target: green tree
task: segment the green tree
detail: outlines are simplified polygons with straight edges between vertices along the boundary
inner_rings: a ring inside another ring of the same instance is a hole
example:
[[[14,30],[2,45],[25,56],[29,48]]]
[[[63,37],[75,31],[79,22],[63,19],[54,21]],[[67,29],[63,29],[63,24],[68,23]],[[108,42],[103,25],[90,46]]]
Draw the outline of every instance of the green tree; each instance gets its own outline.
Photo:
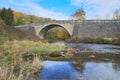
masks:
[[[113,15],[113,19],[116,20],[120,20],[120,9],[116,9]]]
[[[7,20],[8,25],[14,25],[14,17],[13,10],[10,9],[12,8],[8,8],[8,14],[10,15],[7,16],[8,20],[8,22]]]
[[[5,9],[7,8],[3,8],[0,13],[1,19],[3,20],[6,25],[10,25],[10,26],[14,25],[14,19],[13,10],[12,12],[11,8]]]
[[[25,23],[22,17],[18,17],[15,25],[17,26],[20,25],[25,25]]]
[[[2,20],[1,16],[0,17],[0,25],[5,25],[3,20]],[[0,11],[0,15],[1,15],[1,10]]]
[[[80,9],[79,9],[74,13],[73,13],[72,17],[76,20],[84,20],[85,18],[86,13],[85,12],[81,7]]]
[[[4,20],[6,16],[5,17],[6,12],[5,14],[6,10],[7,9],[3,8],[0,13],[0,16],[2,20]]]
[[[34,21],[34,16],[30,15],[30,23],[33,23]]]
[[[1,13],[2,11],[0,9],[0,20],[1,18]]]

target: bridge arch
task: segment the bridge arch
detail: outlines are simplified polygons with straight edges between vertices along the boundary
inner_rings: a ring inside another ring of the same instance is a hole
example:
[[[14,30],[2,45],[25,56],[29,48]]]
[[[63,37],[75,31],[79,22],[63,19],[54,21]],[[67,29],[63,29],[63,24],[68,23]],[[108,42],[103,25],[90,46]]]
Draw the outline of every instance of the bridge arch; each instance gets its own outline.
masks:
[[[47,25],[46,25],[39,31],[39,35],[40,39],[44,39],[44,37],[47,31],[55,27],[60,27],[66,30],[70,37],[70,34],[68,30],[63,26],[59,24],[49,24]]]

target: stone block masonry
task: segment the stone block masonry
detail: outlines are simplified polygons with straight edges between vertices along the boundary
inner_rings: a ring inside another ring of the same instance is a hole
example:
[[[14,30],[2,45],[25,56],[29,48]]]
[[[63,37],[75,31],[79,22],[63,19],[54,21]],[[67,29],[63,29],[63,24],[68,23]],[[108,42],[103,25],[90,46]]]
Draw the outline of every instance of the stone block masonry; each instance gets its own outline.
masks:
[[[86,38],[84,37],[97,38],[99,37],[104,38],[116,38],[120,37],[120,21],[112,20],[86,20],[82,21],[79,21],[75,22],[73,33],[73,37],[84,38],[82,37]]]

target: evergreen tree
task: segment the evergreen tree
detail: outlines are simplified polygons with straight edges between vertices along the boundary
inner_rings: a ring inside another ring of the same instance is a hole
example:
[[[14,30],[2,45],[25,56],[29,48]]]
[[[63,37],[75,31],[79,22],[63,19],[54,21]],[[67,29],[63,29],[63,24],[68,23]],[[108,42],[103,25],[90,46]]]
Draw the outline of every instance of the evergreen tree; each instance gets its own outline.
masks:
[[[5,20],[6,15],[5,17],[6,12],[5,14],[6,10],[4,7],[1,11],[1,14],[0,15],[2,20]]]
[[[8,18],[7,16],[8,19],[7,24],[10,25],[14,25],[14,15],[12,10],[11,9],[10,7],[8,10]]]
[[[10,25],[10,26],[14,25],[14,17],[13,12],[10,7],[9,9],[3,8],[1,11],[1,15],[0,13],[1,18],[4,22],[6,25]]]
[[[0,20],[1,18],[1,9],[0,11]]]

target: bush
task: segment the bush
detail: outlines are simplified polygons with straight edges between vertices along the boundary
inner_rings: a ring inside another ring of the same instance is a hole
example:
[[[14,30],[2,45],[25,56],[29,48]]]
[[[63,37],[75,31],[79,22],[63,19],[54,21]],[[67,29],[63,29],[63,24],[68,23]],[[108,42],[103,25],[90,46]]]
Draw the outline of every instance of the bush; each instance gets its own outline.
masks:
[[[1,27],[4,26],[5,26],[5,24],[3,20],[1,19],[0,18],[0,23]]]

